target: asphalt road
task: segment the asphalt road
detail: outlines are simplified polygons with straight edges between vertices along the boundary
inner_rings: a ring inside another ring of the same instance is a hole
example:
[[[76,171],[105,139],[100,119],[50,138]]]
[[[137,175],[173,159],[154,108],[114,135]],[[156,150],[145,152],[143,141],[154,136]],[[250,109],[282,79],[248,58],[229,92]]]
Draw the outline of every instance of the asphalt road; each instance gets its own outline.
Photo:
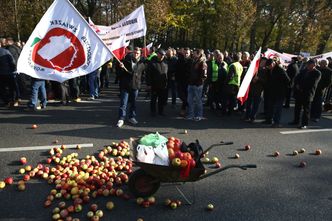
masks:
[[[91,102],[71,103],[67,106],[60,106],[55,103],[50,103],[46,110],[32,112],[20,107],[14,109],[0,108],[0,149],[8,148],[51,145],[55,139],[61,144],[93,143],[94,147],[84,148],[78,151],[81,157],[97,153],[103,146],[113,142],[158,131],[166,136],[176,136],[187,142],[191,142],[198,138],[203,147],[222,141],[233,141],[234,145],[218,147],[209,152],[209,157],[217,156],[223,165],[236,164],[257,164],[257,169],[249,169],[245,171],[237,169],[231,169],[197,182],[179,186],[190,200],[194,201],[193,205],[184,205],[174,211],[162,205],[166,198],[184,200],[174,186],[163,185],[156,194],[157,204],[147,209],[139,208],[133,200],[127,201],[113,197],[109,199],[102,197],[95,200],[102,208],[106,201],[111,200],[115,202],[115,209],[111,212],[104,210],[103,220],[136,220],[140,217],[147,221],[180,220],[308,220],[332,220],[332,131],[292,134],[281,134],[282,131],[297,131],[285,124],[292,119],[293,109],[284,109],[283,116],[284,128],[273,129],[261,124],[251,124],[241,121],[239,114],[225,118],[205,108],[206,120],[199,122],[188,121],[176,116],[179,109],[172,109],[169,104],[166,108],[167,117],[157,117],[153,118],[149,116],[149,103],[141,96],[138,103],[138,126],[125,125],[121,130],[116,127],[119,103],[114,88],[105,92],[101,99]],[[26,192],[18,192],[15,185],[0,190],[0,221],[43,221],[51,219],[52,208],[43,209],[43,203],[52,186],[43,181],[33,180],[27,186]],[[46,159],[45,150],[24,151],[24,147],[22,151],[10,151],[0,152],[0,180],[12,175],[17,181],[19,177],[18,170],[20,166],[16,163],[23,155],[34,165]],[[312,124],[313,129],[332,129],[332,115],[325,114],[321,122]],[[291,156],[292,152],[304,147],[306,152],[297,156]],[[87,208],[76,216],[86,221]],[[205,206],[211,202],[216,208],[211,212],[206,211]],[[311,154],[319,147],[324,154],[318,156]],[[307,168],[298,168],[300,161],[307,161]],[[252,150],[242,151],[245,144],[251,144]],[[280,152],[280,158],[270,157],[276,150]],[[30,129],[32,124],[38,124],[38,129]],[[235,152],[240,154],[240,159],[234,159]],[[188,134],[183,133],[186,128]]]

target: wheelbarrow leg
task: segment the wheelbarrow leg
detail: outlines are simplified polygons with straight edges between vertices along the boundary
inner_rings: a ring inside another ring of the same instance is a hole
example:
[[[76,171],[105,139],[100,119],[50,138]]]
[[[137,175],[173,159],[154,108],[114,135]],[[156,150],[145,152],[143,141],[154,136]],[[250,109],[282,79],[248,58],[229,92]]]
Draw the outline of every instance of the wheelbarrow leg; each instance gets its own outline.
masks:
[[[186,202],[186,205],[191,205],[195,203],[196,197],[195,185],[196,184],[192,183],[193,187],[193,201],[191,202],[186,196],[181,189],[177,186],[175,186],[175,187],[179,193]]]

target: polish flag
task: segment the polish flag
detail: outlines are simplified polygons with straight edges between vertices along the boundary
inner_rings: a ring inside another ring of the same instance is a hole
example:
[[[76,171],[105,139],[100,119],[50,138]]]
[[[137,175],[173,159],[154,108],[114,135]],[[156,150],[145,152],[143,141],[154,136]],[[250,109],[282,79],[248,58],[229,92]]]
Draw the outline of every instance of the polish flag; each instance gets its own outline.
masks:
[[[126,53],[126,49],[130,42],[131,41],[126,41],[126,36],[124,35],[119,38],[113,41],[112,43],[109,47],[110,49],[113,53],[114,57],[116,57],[119,61],[123,59],[125,57]]]
[[[150,53],[150,49],[153,45],[152,41],[151,43],[149,43],[146,47],[142,49],[142,53],[144,57],[147,57]]]
[[[251,81],[256,74],[257,74],[259,67],[261,52],[261,47],[256,54],[248,69],[240,87],[239,91],[237,95],[237,98],[241,103],[242,104],[247,100],[249,92],[250,85]]]

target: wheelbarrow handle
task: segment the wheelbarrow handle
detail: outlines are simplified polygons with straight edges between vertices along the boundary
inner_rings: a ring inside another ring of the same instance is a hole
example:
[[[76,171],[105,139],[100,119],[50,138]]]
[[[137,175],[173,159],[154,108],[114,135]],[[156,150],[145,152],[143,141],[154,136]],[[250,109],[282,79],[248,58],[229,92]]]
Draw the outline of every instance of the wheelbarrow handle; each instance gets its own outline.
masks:
[[[227,142],[221,141],[221,142],[217,144],[213,144],[205,150],[203,152],[200,157],[201,157],[206,153],[213,148],[217,146],[227,145],[231,145],[234,143],[232,142]]]
[[[200,180],[208,177],[218,173],[224,171],[228,169],[234,168],[238,168],[243,170],[247,170],[249,168],[257,168],[257,166],[253,164],[249,164],[247,165],[228,165],[224,167],[218,169],[208,173],[206,173],[200,176],[198,180]]]

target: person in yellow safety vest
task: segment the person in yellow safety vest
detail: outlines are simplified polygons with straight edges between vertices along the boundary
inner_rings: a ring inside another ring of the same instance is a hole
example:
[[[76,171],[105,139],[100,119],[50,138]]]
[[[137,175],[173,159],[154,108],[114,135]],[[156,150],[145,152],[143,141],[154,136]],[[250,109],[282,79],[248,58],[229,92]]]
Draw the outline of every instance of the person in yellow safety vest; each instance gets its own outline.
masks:
[[[226,84],[223,91],[224,93],[223,105],[222,106],[223,113],[228,113],[230,116],[235,107],[237,103],[237,99],[236,97],[240,86],[241,76],[243,71],[243,67],[240,63],[240,58],[239,54],[234,54],[233,57],[233,62],[229,67],[229,68],[226,80]]]
[[[221,82],[225,77],[227,74],[227,63],[223,61],[224,57],[220,50],[215,50],[213,53],[213,59],[207,62],[207,76],[208,92],[208,96],[207,105],[213,110],[221,107],[221,87],[220,87],[222,82]]]

